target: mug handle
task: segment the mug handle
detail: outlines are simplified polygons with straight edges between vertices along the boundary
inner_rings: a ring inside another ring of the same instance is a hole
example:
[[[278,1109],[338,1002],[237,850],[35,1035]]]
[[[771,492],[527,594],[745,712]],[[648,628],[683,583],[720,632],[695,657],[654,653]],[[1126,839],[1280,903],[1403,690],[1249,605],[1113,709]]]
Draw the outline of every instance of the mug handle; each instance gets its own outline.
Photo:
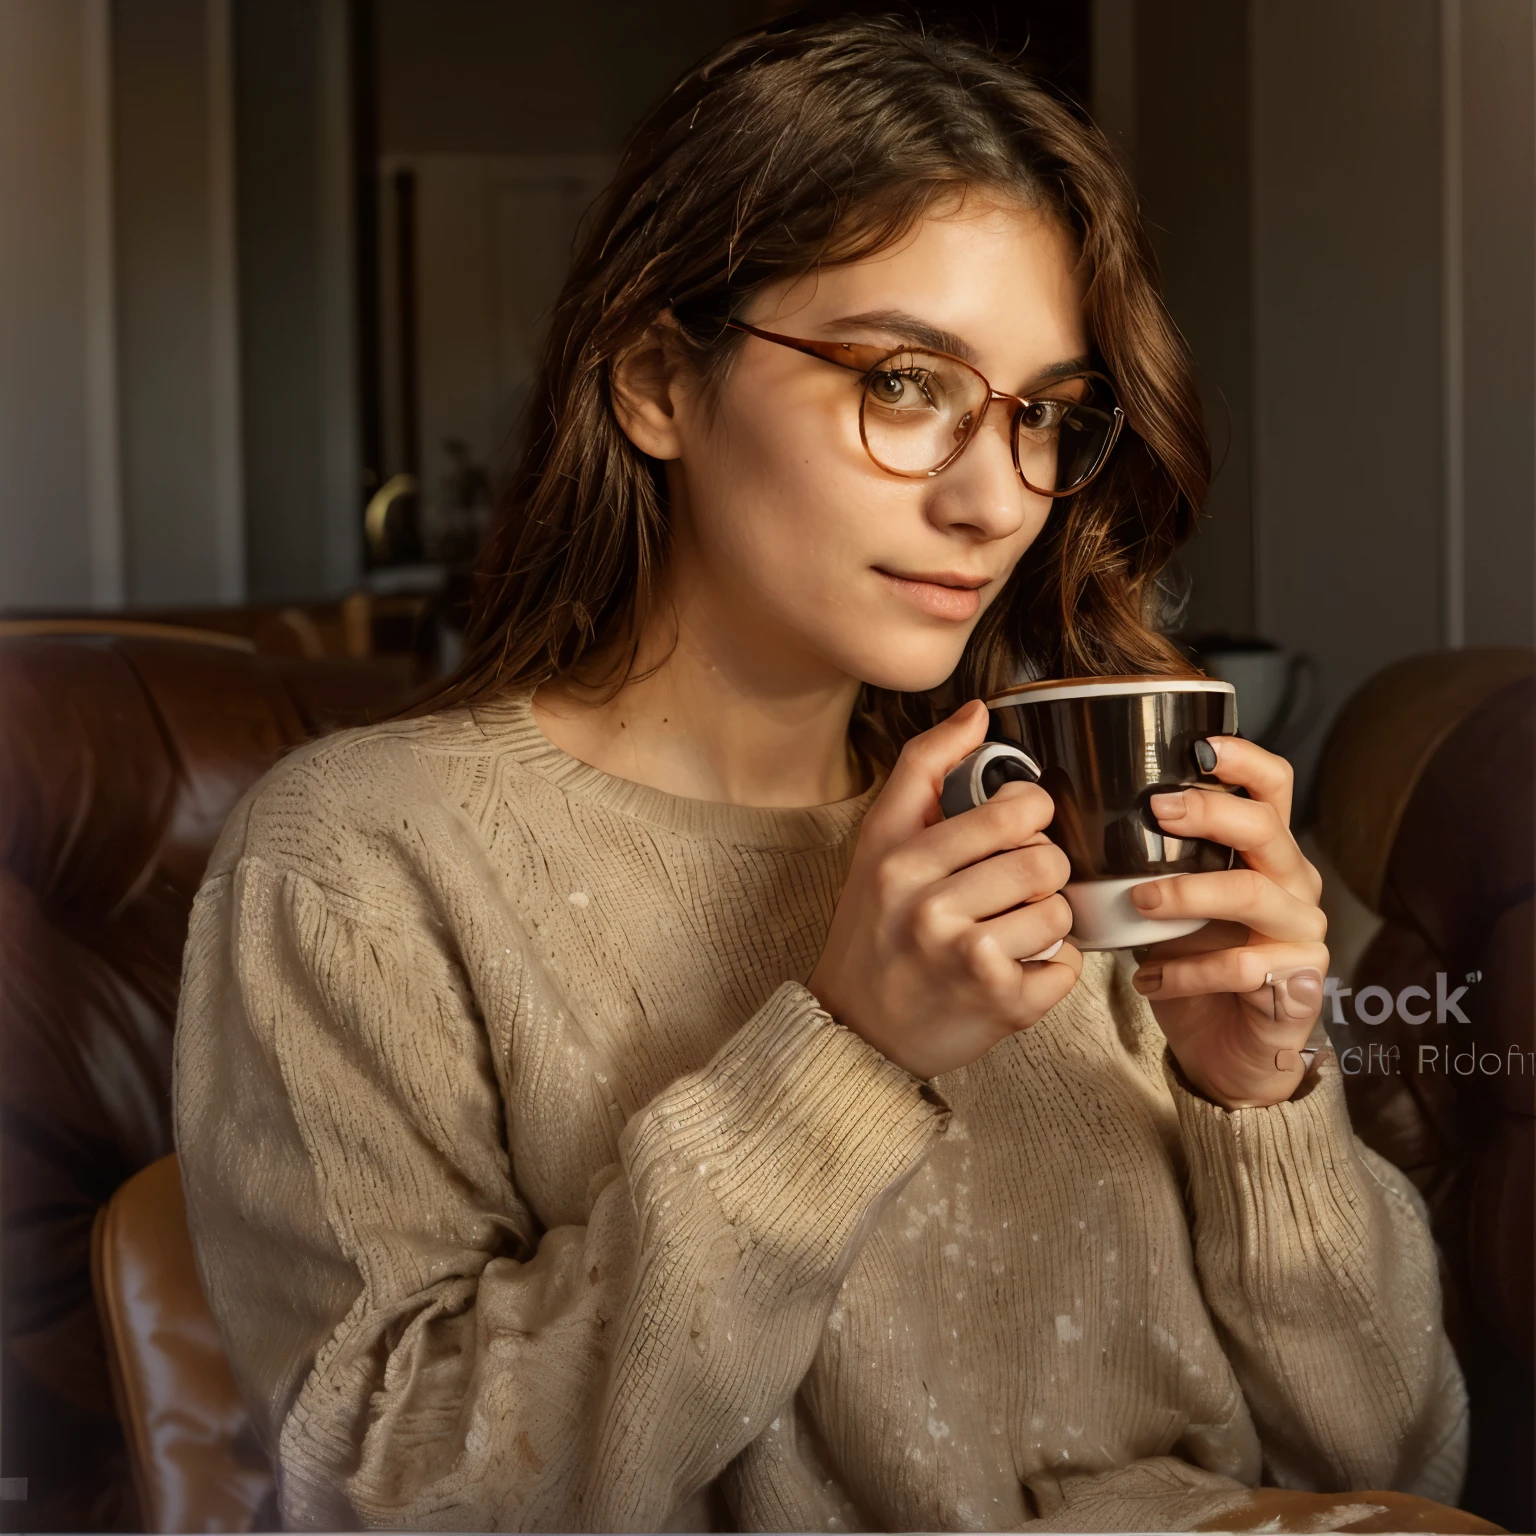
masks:
[[[1041,776],[1040,766],[1026,753],[1009,743],[987,742],[966,756],[946,774],[941,794],[941,807],[946,818],[984,804],[1006,783],[1012,781],[1038,782]]]
[[[1040,766],[1026,753],[1009,743],[987,742],[966,756],[946,774],[941,794],[941,808],[946,819],[986,803],[1005,783],[1013,781],[1038,782],[1041,776]],[[1053,959],[1065,941],[1058,940],[1039,953],[1021,958],[1020,964]]]

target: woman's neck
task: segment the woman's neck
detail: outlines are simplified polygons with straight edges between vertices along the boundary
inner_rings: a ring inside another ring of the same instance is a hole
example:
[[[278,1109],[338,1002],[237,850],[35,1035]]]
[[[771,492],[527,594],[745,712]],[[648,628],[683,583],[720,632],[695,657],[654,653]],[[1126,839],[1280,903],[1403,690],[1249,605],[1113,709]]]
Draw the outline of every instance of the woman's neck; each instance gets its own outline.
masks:
[[[858,681],[796,661],[766,636],[743,635],[736,623],[725,633],[700,612],[670,610],[641,642],[632,678],[609,700],[602,691],[564,680],[539,688],[532,707],[541,730],[558,747],[601,771],[684,797],[749,806],[788,808],[830,803],[854,796],[865,786],[848,740],[848,727],[859,689]]]

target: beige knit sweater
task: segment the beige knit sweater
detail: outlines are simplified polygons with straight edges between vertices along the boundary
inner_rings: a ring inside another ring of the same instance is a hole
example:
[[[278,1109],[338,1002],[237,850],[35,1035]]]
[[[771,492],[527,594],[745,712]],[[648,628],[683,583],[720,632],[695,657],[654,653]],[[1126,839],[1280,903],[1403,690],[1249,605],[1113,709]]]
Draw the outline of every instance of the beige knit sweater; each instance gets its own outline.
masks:
[[[1039,1024],[967,1068],[922,1084],[828,1017],[801,984],[818,955],[868,796],[818,809],[765,811],[685,800],[601,774],[550,745],[522,696],[499,706],[337,735],[290,756],[237,809],[218,844],[192,918],[176,1052],[177,1140],[204,1282],[239,1380],[279,1467],[281,1507],[289,1525],[480,1529],[1180,1529],[1214,1516],[1259,1481],[1323,1490],[1386,1487],[1454,1499],[1462,1473],[1467,1419],[1461,1378],[1441,1327],[1434,1252],[1409,1182],[1353,1139],[1331,1055],[1286,1105],[1227,1113],[1182,1088],[1149,1011],[1110,957],[1090,956],[1075,991]]]

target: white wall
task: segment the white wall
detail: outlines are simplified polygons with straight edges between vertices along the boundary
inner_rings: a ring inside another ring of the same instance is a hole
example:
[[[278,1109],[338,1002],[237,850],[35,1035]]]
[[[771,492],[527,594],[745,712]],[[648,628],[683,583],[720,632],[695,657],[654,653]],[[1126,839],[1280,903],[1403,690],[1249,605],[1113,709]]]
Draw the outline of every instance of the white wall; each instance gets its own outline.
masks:
[[[0,607],[111,606],[122,591],[115,436],[106,0],[0,0]]]

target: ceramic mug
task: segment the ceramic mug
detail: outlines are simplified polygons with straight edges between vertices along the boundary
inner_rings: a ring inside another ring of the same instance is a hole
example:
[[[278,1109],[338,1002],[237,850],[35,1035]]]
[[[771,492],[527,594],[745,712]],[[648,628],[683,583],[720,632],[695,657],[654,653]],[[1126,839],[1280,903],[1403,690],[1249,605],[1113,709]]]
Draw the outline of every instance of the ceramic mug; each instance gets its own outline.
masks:
[[[947,775],[941,800],[946,817],[987,801],[1009,779],[1037,780],[1053,799],[1056,813],[1047,833],[1068,855],[1072,877],[1063,892],[1073,911],[1072,942],[1083,951],[1141,947],[1191,932],[1205,925],[1205,919],[1148,917],[1132,904],[1131,888],[1158,877],[1229,869],[1235,856],[1230,848],[1202,839],[1174,837],[1161,829],[1147,802],[1156,793],[1196,787],[1213,792],[1234,792],[1200,767],[1194,745],[1210,736],[1236,734],[1237,724],[1234,686],[1217,678],[1148,676],[1057,679],[1021,685],[986,701],[990,716],[988,740]]]

